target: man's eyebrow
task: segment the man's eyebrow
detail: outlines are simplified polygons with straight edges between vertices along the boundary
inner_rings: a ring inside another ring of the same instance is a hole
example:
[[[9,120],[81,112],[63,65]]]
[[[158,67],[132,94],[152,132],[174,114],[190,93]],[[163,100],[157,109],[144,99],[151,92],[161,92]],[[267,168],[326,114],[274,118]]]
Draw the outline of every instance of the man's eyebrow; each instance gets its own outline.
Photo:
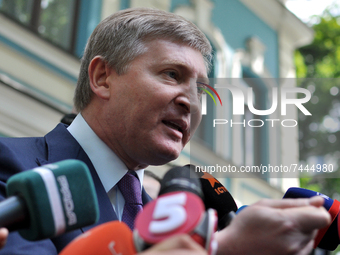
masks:
[[[167,59],[163,61],[162,60],[161,65],[177,65],[182,66],[186,68],[188,68],[186,63],[182,61],[178,60],[171,60]]]

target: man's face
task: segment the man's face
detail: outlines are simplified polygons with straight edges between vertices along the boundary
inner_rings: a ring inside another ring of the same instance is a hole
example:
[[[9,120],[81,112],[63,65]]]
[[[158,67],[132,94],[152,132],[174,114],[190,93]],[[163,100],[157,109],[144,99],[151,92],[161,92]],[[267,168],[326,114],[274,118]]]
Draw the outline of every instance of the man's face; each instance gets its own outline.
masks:
[[[147,51],[130,63],[127,73],[118,76],[113,70],[106,81],[110,86],[110,96],[105,119],[107,140],[105,141],[124,162],[130,167],[143,167],[147,165],[158,165],[166,163],[177,158],[185,145],[186,145],[197,128],[201,119],[199,97],[197,89],[196,80],[207,76],[204,61],[200,52],[185,45],[159,39],[146,43]]]

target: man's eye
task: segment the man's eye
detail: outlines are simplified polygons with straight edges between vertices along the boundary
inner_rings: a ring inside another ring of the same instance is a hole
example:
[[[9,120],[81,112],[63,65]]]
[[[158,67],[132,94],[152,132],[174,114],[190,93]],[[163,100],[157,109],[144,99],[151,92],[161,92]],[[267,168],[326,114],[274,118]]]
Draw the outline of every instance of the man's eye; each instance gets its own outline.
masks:
[[[177,79],[177,73],[174,71],[167,71],[166,73],[169,77],[173,79]]]

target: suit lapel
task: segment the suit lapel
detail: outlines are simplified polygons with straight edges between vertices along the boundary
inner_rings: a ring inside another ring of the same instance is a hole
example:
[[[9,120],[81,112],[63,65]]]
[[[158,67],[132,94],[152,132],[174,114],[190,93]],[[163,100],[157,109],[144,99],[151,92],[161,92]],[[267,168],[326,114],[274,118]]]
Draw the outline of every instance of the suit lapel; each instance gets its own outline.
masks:
[[[148,202],[152,201],[152,199],[147,193],[144,188],[143,186],[142,191],[142,196],[143,206],[145,206]]]
[[[96,192],[98,199],[100,215],[98,222],[96,224],[82,228],[82,233],[96,226],[109,221],[118,220],[118,218],[115,212],[104,188],[94,168],[92,163],[89,158],[85,152],[78,143],[73,137],[67,130],[65,125],[59,124],[57,127],[45,136],[45,140],[47,147],[47,159],[39,158],[37,160],[40,165],[51,163],[67,159],[77,159],[83,161],[88,166],[95,186]],[[150,196],[146,192],[144,188],[142,190],[142,200],[144,205],[152,200]]]
[[[96,224],[83,228],[83,232],[97,225],[110,221],[118,219],[110,201],[104,188],[89,158],[85,152],[78,143],[73,137],[67,130],[65,125],[59,124],[56,128],[46,135],[45,138],[48,153],[47,159],[37,159],[40,164],[44,164],[51,163],[67,159],[77,159],[83,161],[87,165],[89,169],[95,186],[96,192],[98,199],[100,215],[98,222]]]

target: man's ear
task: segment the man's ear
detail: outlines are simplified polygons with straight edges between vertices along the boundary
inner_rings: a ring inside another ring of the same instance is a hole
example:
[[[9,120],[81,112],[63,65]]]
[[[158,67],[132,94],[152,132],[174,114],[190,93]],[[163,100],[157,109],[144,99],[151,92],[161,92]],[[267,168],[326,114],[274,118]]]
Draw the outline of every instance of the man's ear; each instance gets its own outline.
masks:
[[[88,71],[90,83],[91,88],[94,94],[103,99],[108,99],[110,96],[110,84],[107,83],[107,79],[114,70],[113,70],[109,67],[107,62],[100,56],[95,56],[91,61],[89,65]]]

